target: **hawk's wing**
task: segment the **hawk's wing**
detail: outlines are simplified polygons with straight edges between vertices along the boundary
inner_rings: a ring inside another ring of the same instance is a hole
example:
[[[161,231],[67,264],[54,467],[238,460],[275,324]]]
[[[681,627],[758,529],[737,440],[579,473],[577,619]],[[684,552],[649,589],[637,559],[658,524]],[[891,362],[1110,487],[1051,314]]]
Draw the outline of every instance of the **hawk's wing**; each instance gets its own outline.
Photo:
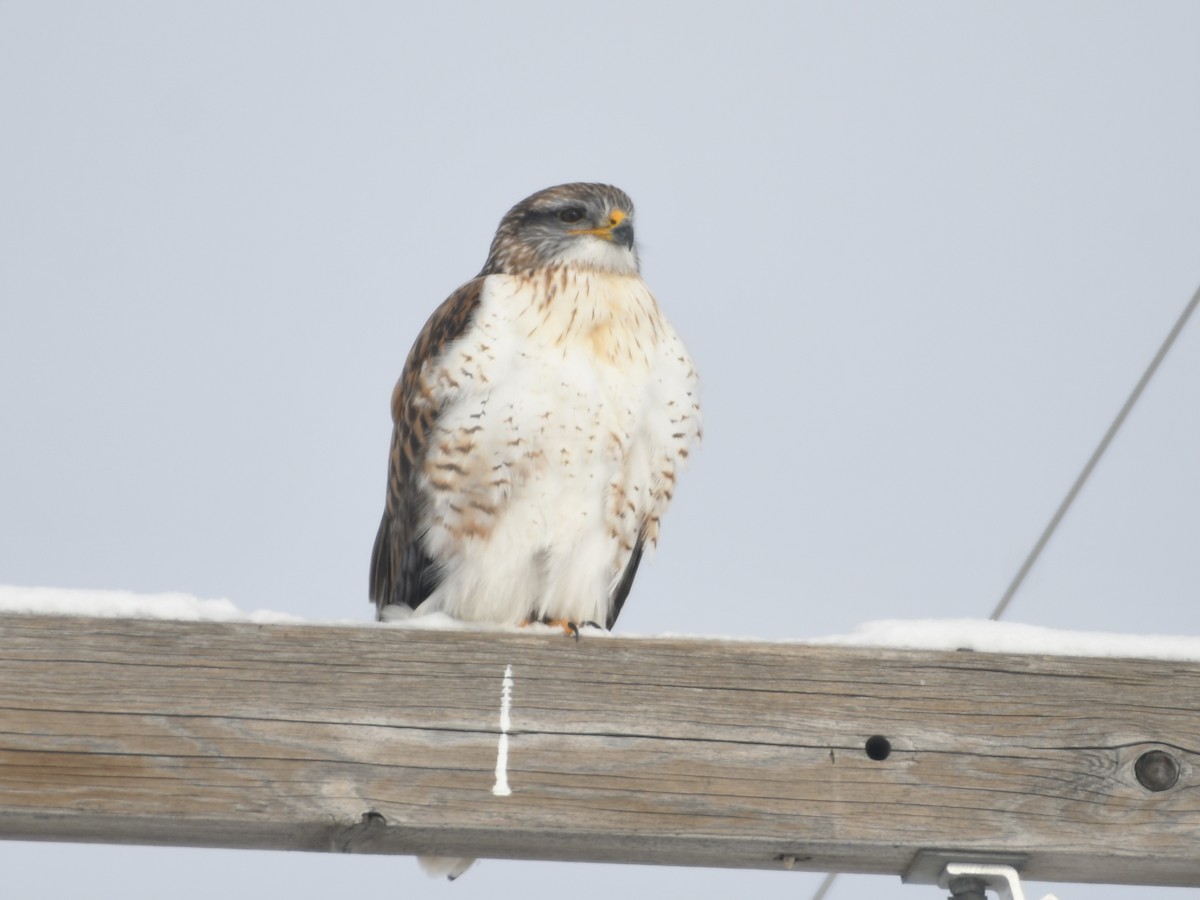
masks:
[[[424,380],[428,366],[440,356],[445,346],[465,332],[480,301],[484,278],[478,277],[460,287],[433,313],[413,345],[392,396],[393,433],[389,459],[386,505],[373,548],[370,573],[370,595],[378,610],[389,604],[402,604],[414,610],[431,594],[441,580],[437,565],[423,551],[419,526],[423,500],[419,490],[419,482],[429,438],[440,410],[432,402]]]
[[[608,617],[605,627],[611,631],[629,593],[643,555],[646,534],[642,533],[638,537],[630,558],[623,572],[621,577],[611,594],[611,599]]]

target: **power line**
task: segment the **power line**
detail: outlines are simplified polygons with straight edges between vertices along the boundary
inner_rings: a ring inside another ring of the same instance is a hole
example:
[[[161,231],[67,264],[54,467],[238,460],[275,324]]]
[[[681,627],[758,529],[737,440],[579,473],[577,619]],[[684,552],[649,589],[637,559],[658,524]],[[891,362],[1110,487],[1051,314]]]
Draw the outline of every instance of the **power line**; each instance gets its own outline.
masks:
[[[1024,561],[990,616],[990,620],[1000,620],[1026,577],[1106,450],[1146,387],[1200,301],[1200,287],[1187,304],[1155,355],[1130,394]]]
[[[837,873],[827,873],[814,894],[812,900],[824,900],[827,893],[839,874]]]

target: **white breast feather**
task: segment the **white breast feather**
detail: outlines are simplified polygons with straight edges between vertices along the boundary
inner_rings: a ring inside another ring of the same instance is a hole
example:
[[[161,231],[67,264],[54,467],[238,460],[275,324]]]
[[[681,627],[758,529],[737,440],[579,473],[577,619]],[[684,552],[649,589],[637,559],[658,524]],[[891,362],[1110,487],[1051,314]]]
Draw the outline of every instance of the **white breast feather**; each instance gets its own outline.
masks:
[[[682,343],[661,315],[641,277],[560,268],[533,278],[492,274],[486,279],[473,326],[423,373],[434,402],[442,407],[423,471],[422,494],[429,500],[423,523],[427,553],[442,567],[443,581],[418,612],[440,611],[468,620],[515,624],[540,616],[605,624],[612,590],[628,562],[641,529],[651,547],[657,539],[658,522],[671,498],[676,473],[700,429],[695,372]]]

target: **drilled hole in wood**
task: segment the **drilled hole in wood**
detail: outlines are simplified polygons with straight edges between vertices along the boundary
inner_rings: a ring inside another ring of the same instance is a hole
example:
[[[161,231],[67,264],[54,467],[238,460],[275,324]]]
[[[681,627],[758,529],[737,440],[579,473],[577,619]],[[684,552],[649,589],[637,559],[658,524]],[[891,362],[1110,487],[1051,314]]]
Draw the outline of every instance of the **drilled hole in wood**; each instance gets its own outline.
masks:
[[[891,752],[891,746],[890,742],[887,738],[880,735],[876,735],[867,739],[865,746],[865,751],[869,758],[876,761],[882,761],[887,759]]]

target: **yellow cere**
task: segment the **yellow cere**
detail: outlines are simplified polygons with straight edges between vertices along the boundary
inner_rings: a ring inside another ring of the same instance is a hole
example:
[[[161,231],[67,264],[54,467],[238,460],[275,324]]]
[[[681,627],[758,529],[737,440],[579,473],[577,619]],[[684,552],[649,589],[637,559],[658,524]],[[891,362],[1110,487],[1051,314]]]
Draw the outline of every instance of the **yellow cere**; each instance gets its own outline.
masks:
[[[603,227],[588,229],[576,229],[570,230],[566,233],[573,234],[593,234],[604,238],[608,240],[612,240],[612,230],[619,225],[627,218],[627,214],[622,210],[618,209],[614,209],[610,214],[608,225]]]

